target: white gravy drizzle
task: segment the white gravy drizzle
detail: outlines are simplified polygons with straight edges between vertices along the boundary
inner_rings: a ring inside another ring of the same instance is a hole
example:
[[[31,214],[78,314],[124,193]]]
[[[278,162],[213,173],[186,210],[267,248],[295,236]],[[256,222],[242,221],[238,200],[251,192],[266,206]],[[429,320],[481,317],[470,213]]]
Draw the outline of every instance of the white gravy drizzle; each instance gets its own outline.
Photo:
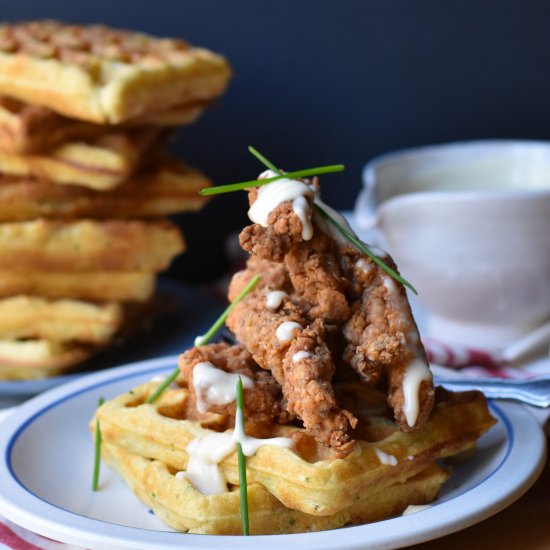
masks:
[[[410,505],[404,510],[402,514],[403,516],[416,513],[423,510],[430,508],[434,505],[431,504],[427,504],[423,505]]]
[[[396,457],[390,454],[386,453],[380,449],[376,447],[374,447],[374,451],[378,458],[381,463],[381,464],[386,465],[394,466],[398,464],[398,461]]]
[[[266,296],[266,307],[271,310],[277,310],[280,306],[284,298],[285,298],[289,295],[286,292],[278,290],[269,291]]]
[[[368,273],[373,270],[374,264],[370,262],[366,259],[365,258],[361,258],[356,262],[356,266],[360,269],[366,273]]]
[[[303,359],[305,359],[311,357],[311,353],[307,351],[303,350],[297,352],[292,355],[292,360],[294,363],[298,362]]]
[[[202,344],[203,338],[204,340],[204,335],[198,335],[194,340],[194,346],[197,347],[201,346]]]
[[[217,368],[211,362],[202,362],[195,365],[193,369],[193,384],[197,400],[197,410],[201,413],[207,412],[209,404],[223,405],[234,401],[235,397],[235,389],[239,376],[242,380],[243,388],[252,388],[254,384],[253,380],[247,376],[233,373],[229,373]]]
[[[280,342],[286,341],[292,338],[292,332],[296,329],[301,329],[303,328],[299,323],[290,321],[286,321],[281,323],[276,330],[276,336]]]
[[[195,439],[187,445],[186,450],[189,456],[186,472],[182,473],[187,480],[199,491],[204,494],[219,494],[227,491],[227,481],[224,474],[219,467],[219,463],[227,456],[235,450],[235,443],[231,434],[226,432],[222,433],[213,432],[204,437]]]
[[[288,201],[292,201],[293,208],[302,223],[302,238],[305,240],[311,240],[313,233],[313,229],[311,221],[311,209],[305,197],[313,197],[313,190],[306,184],[297,180],[283,178],[258,188],[257,197],[254,203],[250,208],[248,212],[248,216],[251,221],[264,227],[268,227],[268,222],[269,214],[282,203]],[[260,174],[259,179],[265,179],[279,175],[270,169]]]
[[[295,198],[292,203],[294,212],[300,220],[302,225],[302,230],[301,234],[304,241],[312,240],[313,232],[313,226],[311,220],[311,208],[307,200],[304,196],[300,196]]]
[[[186,448],[189,458],[186,472],[177,472],[176,477],[184,477],[199,491],[204,494],[219,494],[227,491],[227,480],[219,465],[221,461],[236,450],[237,443],[241,444],[243,454],[249,457],[254,455],[262,446],[270,445],[291,448],[295,445],[292,439],[281,437],[262,439],[247,436],[244,430],[243,414],[241,410],[237,408],[236,417],[236,426],[234,430],[221,433],[211,433],[203,437],[196,438],[189,443]],[[233,393],[231,401],[235,400],[235,384],[233,384]],[[245,377],[241,375],[243,382]]]
[[[414,426],[418,417],[419,411],[419,391],[422,380],[431,380],[432,374],[424,360],[416,358],[410,362],[406,369],[403,381],[403,393],[404,399],[403,410],[407,422],[410,427]]]
[[[244,429],[243,414],[241,410],[237,408],[236,414],[235,427],[233,434],[234,443],[240,443],[244,454],[248,457],[253,456],[262,446],[269,445],[290,448],[294,448],[294,442],[292,439],[284,437],[277,437],[264,439],[260,439],[246,435]]]

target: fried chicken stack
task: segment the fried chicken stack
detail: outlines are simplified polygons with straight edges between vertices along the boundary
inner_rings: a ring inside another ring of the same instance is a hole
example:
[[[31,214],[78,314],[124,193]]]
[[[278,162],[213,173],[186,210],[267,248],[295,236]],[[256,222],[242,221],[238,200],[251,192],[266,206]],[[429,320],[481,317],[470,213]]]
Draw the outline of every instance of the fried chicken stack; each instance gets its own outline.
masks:
[[[223,57],[179,40],[155,38],[134,32],[114,30],[98,25],[85,27],[50,21],[0,25],[0,310],[3,314],[0,329],[0,379],[29,379],[55,374],[77,363],[109,344],[131,320],[140,316],[153,298],[156,278],[185,247],[182,233],[166,216],[182,211],[198,210],[205,202],[196,192],[210,183],[203,174],[170,157],[161,147],[176,126],[193,122],[225,89],[231,72]]]
[[[354,448],[354,432],[358,427],[358,414],[341,406],[333,386],[334,382],[354,382],[384,389],[398,424],[403,431],[413,431],[424,425],[430,414],[434,396],[432,377],[403,286],[338,232],[320,212],[328,213],[350,232],[347,222],[321,202],[315,185],[284,179],[250,191],[250,217],[258,222],[245,228],[240,235],[241,247],[252,254],[245,269],[234,276],[229,289],[229,299],[233,301],[253,276],[260,275],[260,283],[230,313],[226,323],[238,341],[236,347],[223,350],[211,345],[182,354],[180,366],[192,389],[192,371],[195,364],[207,361],[220,370],[253,373],[253,379],[261,375],[269,391],[257,385],[248,398],[272,411],[266,418],[269,423],[281,418],[281,410],[298,420],[317,441],[345,457]],[[395,270],[394,262],[385,254],[383,261]],[[255,407],[247,405],[248,414],[254,419]],[[274,387],[280,387],[280,401],[276,401]],[[240,361],[227,361],[227,355],[241,357]],[[285,198],[285,187],[290,190],[290,200]]]

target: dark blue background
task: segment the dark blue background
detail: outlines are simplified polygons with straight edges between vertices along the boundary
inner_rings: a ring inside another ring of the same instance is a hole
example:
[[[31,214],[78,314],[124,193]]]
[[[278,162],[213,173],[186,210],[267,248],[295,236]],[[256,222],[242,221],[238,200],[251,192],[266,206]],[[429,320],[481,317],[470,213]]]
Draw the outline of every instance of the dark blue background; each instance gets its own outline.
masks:
[[[183,132],[172,146],[180,157],[201,168],[219,184],[252,178],[262,169],[245,149],[251,143],[286,170],[328,163],[345,163],[346,173],[324,177],[324,200],[338,208],[351,208],[361,184],[360,171],[366,161],[383,152],[416,145],[477,138],[549,138],[549,99],[550,3],[545,1],[465,0],[381,0],[377,1],[251,0],[159,0],[107,1],[20,0],[0,3],[4,21],[48,17],[83,23],[99,22],[165,36],[179,36],[227,55],[235,74],[228,92],[216,108]],[[245,194],[217,199],[200,215],[178,216],[188,236],[190,250],[174,267],[175,272],[187,279],[206,279],[224,268],[222,244],[224,235],[246,223]]]

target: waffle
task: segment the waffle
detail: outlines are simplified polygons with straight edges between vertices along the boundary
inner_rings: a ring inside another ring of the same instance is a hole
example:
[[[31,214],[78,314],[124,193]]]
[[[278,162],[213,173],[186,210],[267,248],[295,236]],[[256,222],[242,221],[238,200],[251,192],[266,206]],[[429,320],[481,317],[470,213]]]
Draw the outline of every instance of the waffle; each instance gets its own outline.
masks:
[[[102,458],[119,473],[141,500],[166,524],[178,530],[201,534],[238,535],[242,533],[239,494],[237,490],[218,495],[202,495],[184,478],[176,477],[173,468],[162,462],[130,453],[115,445],[102,444]],[[379,488],[375,486],[355,500],[351,501],[337,513],[327,516],[315,516],[285,507],[259,483],[248,484],[250,531],[251,535],[294,533],[331,529],[350,524],[362,524],[401,514],[409,504],[425,504],[435,499],[441,485],[448,477],[448,473],[434,463],[417,474],[402,482]]]
[[[124,181],[134,172],[145,153],[160,140],[163,133],[159,128],[145,128],[126,132],[113,132],[105,134],[88,142],[68,142],[45,154],[24,155],[0,151],[0,172],[4,174],[37,178],[45,181],[68,185],[82,186],[100,191],[112,189]]]
[[[298,441],[296,452],[287,448],[271,446],[262,447],[255,455],[247,460],[247,476],[250,483],[259,483],[287,507],[309,514],[324,516],[336,514],[352,502],[375,487],[382,488],[402,482],[420,472],[435,460],[456,454],[472,448],[477,440],[494,422],[488,411],[482,394],[475,392],[452,394],[439,388],[436,407],[428,423],[418,431],[406,433],[399,430],[386,414],[372,412],[364,426],[356,450],[344,459],[338,459],[332,450],[319,444],[301,428],[290,426],[275,426],[271,435],[291,437]],[[184,387],[168,390],[153,404],[144,403],[157,386],[156,382],[149,382],[106,403],[98,412],[104,440],[129,452],[150,459],[160,460],[174,470],[185,470],[187,466],[186,446],[191,440],[209,434],[213,428],[223,429],[223,422],[219,415],[207,414],[200,423],[190,415],[189,391]],[[221,462],[220,466],[229,483],[238,485],[237,457],[234,452]],[[397,465],[391,467],[381,464],[376,449],[397,458]]]
[[[152,222],[114,220],[98,221],[90,220],[64,221],[39,219],[31,221],[0,224],[0,270],[24,272],[29,271],[137,271],[156,272],[166,269],[173,257],[183,251],[184,247],[182,236],[175,225],[165,220]]]
[[[152,297],[155,285],[155,274],[144,272],[93,271],[65,272],[27,272],[23,274],[15,271],[0,271],[0,298],[21,295],[39,296],[47,298],[62,298],[101,301],[131,301],[144,302]]]
[[[96,352],[95,347],[73,343],[62,343],[39,339],[30,340],[0,340],[0,380],[28,380],[39,379],[64,373],[71,367],[91,357]]]
[[[133,176],[127,181],[108,192],[97,191],[75,186],[54,185],[34,179],[0,176],[0,221],[14,221],[31,220],[38,217],[45,217],[71,219],[79,217],[108,218],[116,213],[117,218],[145,218],[165,216],[184,211],[194,211],[200,209],[208,199],[198,194],[199,189],[210,186],[211,182],[199,171],[188,167],[166,155],[157,157],[150,167]]]
[[[230,76],[230,70],[224,58],[204,49],[193,47],[181,40],[159,39],[135,32],[110,29],[101,25],[87,26],[69,25],[54,21],[26,22],[0,26],[0,93],[27,102],[47,107],[68,117],[100,123],[114,123],[153,116],[198,101],[211,101],[224,92]]]
[[[131,124],[115,126],[98,124],[70,119],[42,106],[27,104],[10,97],[0,95],[0,151],[18,154],[43,153],[48,152],[60,145],[72,141],[79,141],[92,139],[114,131],[126,131],[134,126],[177,126],[194,122],[204,110],[206,106],[204,102],[198,102],[154,116],[150,119],[136,120]]]
[[[65,299],[55,300],[50,300],[39,297],[23,296],[16,296],[0,300],[0,339],[42,339],[54,342],[63,342],[76,341],[84,343],[99,345],[106,344],[120,328],[124,318],[124,313],[122,305],[118,303],[109,303],[95,304],[82,301]]]

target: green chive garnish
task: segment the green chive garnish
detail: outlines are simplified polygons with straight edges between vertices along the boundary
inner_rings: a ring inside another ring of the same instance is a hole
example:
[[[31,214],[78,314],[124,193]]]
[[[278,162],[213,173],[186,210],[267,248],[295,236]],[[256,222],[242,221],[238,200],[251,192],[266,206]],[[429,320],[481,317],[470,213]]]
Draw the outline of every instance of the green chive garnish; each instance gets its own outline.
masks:
[[[93,480],[92,487],[93,491],[97,491],[98,489],[100,469],[101,451],[101,436],[100,425],[99,420],[96,412],[95,435],[95,448],[94,461]],[[105,401],[101,396],[98,402],[97,408],[101,407]]]
[[[249,521],[248,504],[247,485],[246,462],[246,458],[242,450],[241,442],[237,442],[237,450],[239,477],[240,497],[242,528],[243,535],[248,536],[249,534]],[[243,404],[244,400],[243,395],[243,387],[241,377],[239,376],[236,387],[236,401],[237,411],[240,411],[241,431],[244,435],[244,408]],[[239,420],[239,415],[237,415],[235,420]]]
[[[223,325],[230,312],[256,285],[260,279],[259,275],[254,276],[246,286],[224,311],[221,315],[210,328],[205,335],[198,338],[196,342],[196,346],[202,346],[208,343],[213,338],[216,333]],[[149,397],[146,401],[148,403],[153,403],[177,377],[180,371],[177,366]]]
[[[390,267],[371,251],[364,243],[343,227],[322,208],[318,204],[314,203],[316,210],[321,214],[323,218],[330,222],[346,239],[363,253],[368,256],[385,271],[396,280],[410,289],[416,294],[419,294],[412,284],[402,277],[394,270]],[[267,167],[281,175],[283,173],[272,164],[267,158],[249,145],[249,151]]]
[[[251,153],[261,162],[268,168],[277,173],[282,175],[282,171],[280,170],[255,148],[251,146],[248,146],[248,149],[250,153]]]
[[[313,204],[316,210],[320,215],[330,223],[357,248],[364,254],[368,256],[378,265],[391,276],[399,282],[411,289],[415,294],[419,294],[412,284],[402,277],[394,270],[390,267],[377,256],[360,240],[342,226],[321,207],[317,204]]]
[[[318,175],[343,171],[345,169],[344,165],[339,164],[337,165],[330,165],[290,172],[272,177],[258,180],[258,179],[226,185],[207,188],[198,191],[202,195],[214,195],[252,188],[253,187],[259,187],[284,178],[292,179],[303,178]]]

